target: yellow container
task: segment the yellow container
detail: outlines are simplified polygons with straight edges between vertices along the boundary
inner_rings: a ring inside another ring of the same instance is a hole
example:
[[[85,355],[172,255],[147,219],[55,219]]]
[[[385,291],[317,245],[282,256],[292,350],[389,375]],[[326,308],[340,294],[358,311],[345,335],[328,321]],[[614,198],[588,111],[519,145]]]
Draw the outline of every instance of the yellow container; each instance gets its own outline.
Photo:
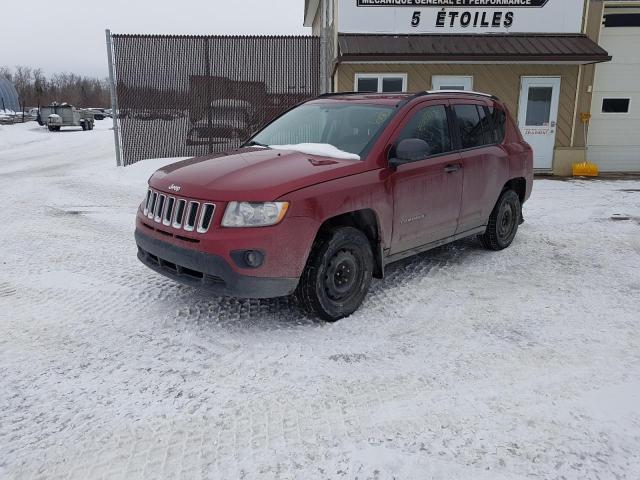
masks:
[[[574,163],[572,166],[572,170],[573,176],[578,176],[597,177],[599,173],[597,164],[586,162],[587,161],[579,163]]]

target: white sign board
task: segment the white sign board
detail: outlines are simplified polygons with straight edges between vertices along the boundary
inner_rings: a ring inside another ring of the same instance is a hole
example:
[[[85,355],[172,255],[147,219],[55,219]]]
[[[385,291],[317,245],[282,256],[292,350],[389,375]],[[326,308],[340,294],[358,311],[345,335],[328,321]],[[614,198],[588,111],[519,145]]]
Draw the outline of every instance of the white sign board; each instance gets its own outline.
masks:
[[[339,0],[338,19],[338,31],[342,33],[453,34],[503,33],[507,32],[520,33],[581,33],[584,0]]]

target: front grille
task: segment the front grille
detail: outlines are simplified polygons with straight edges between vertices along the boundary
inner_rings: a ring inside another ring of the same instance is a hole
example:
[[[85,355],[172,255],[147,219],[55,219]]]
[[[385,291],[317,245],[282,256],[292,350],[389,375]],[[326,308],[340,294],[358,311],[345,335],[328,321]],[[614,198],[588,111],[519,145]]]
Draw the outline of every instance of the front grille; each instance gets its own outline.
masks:
[[[213,219],[215,211],[215,204],[211,203],[201,203],[197,201],[181,198],[171,196],[161,193],[149,188],[146,197],[143,209],[143,214],[149,219],[156,223],[179,230],[183,230],[189,232],[195,231],[201,234],[205,233],[210,229]]]

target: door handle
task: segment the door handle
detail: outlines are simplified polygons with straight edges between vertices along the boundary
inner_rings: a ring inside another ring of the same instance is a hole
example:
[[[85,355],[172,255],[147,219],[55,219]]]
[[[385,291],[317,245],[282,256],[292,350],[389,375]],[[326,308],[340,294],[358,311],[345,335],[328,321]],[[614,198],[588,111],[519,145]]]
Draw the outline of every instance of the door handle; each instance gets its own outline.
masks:
[[[459,164],[449,164],[451,165],[447,165],[444,169],[445,173],[454,173],[460,170],[463,167]]]

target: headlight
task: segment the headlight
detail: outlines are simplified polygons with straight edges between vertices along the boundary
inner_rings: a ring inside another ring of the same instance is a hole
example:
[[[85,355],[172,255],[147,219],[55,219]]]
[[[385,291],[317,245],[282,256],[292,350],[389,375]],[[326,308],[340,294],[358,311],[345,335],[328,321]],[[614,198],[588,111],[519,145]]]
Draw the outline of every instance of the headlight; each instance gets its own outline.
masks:
[[[262,202],[258,203],[250,202],[228,202],[222,222],[222,227],[256,227],[276,225],[284,218],[289,206],[289,202]]]

